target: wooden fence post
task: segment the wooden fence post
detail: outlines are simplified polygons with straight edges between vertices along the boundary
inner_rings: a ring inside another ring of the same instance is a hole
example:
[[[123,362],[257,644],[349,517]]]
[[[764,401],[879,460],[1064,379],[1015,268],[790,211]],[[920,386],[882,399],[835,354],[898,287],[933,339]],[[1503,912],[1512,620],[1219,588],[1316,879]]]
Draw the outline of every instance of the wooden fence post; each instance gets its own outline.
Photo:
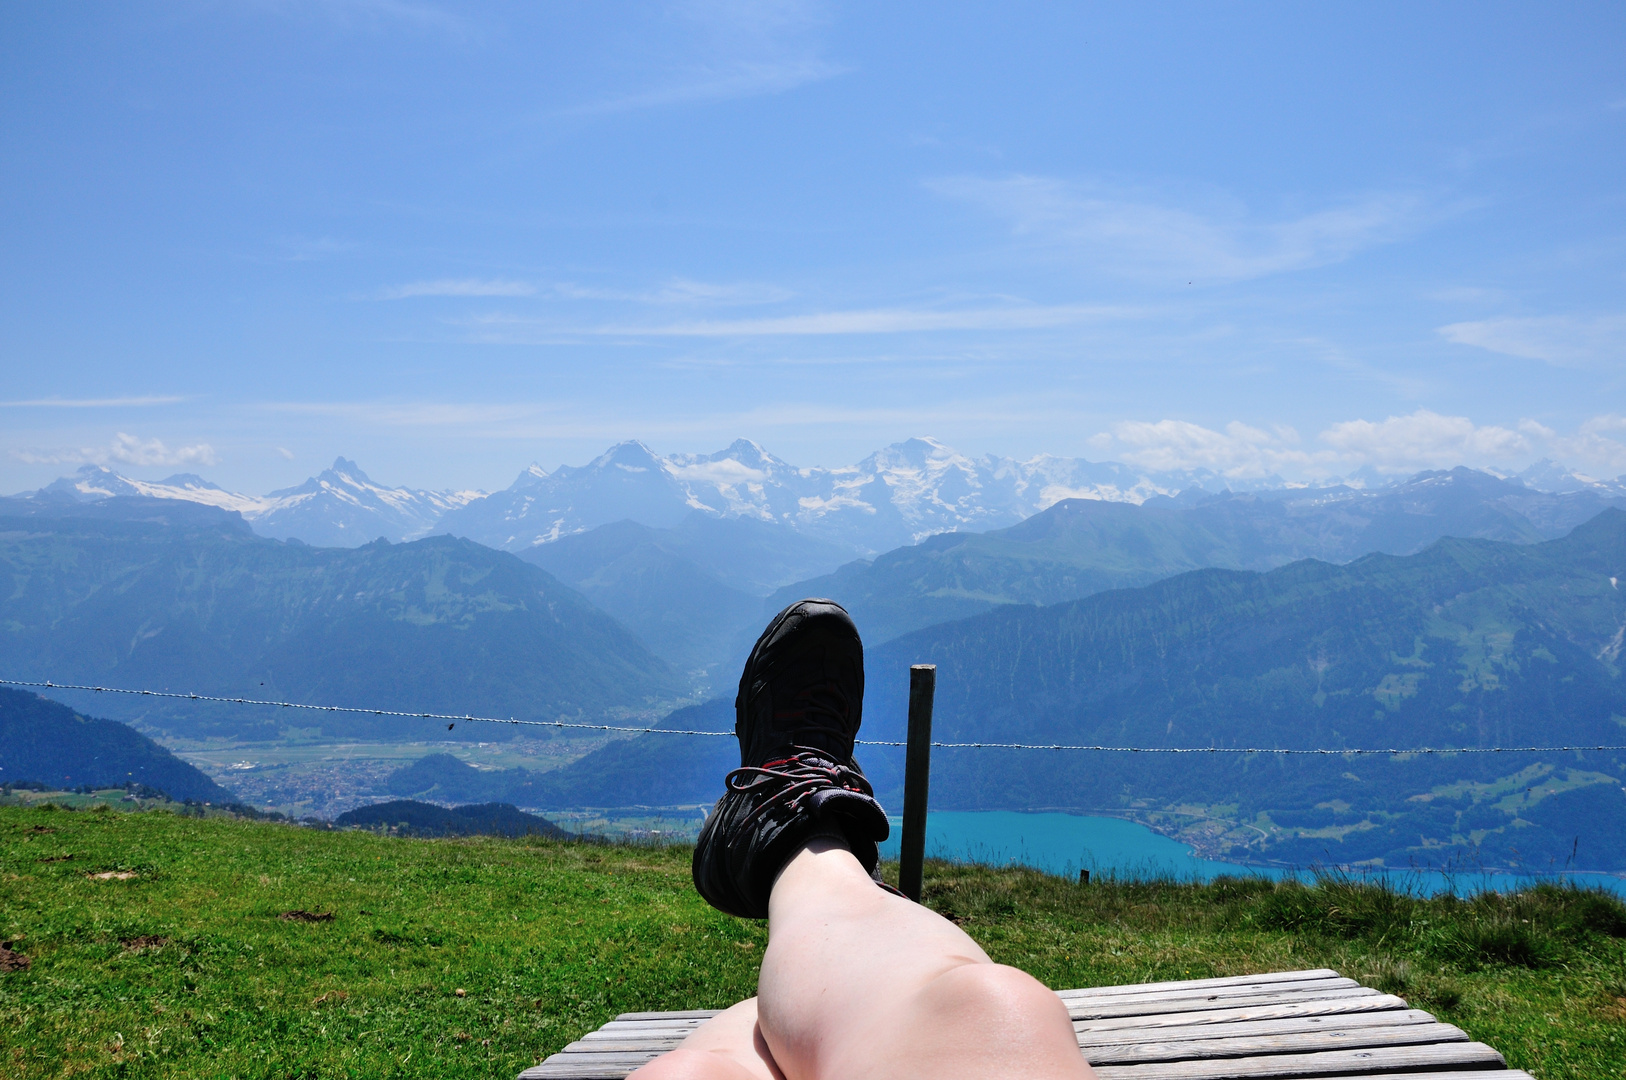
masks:
[[[930,764],[932,711],[935,686],[935,665],[921,664],[911,666],[906,750],[903,822],[900,849],[900,889],[908,898],[917,902],[921,900]]]

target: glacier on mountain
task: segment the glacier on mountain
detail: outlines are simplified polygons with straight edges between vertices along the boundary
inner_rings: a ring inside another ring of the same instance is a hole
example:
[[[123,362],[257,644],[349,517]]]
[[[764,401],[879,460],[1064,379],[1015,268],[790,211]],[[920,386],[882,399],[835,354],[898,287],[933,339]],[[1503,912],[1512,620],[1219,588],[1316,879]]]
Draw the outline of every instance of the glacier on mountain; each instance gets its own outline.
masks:
[[[396,542],[429,535],[444,514],[486,494],[480,491],[433,491],[385,487],[371,480],[355,463],[340,456],[329,469],[297,486],[258,496],[230,492],[193,474],[178,474],[156,482],[132,480],[102,465],[85,465],[73,477],[63,477],[41,489],[38,494],[91,501],[120,496],[139,496],[197,502],[240,513],[260,534],[280,539],[297,539],[316,546],[356,546],[384,536]]]
[[[1129,465],[1042,454],[1027,459],[965,455],[932,438],[919,437],[886,446],[851,466],[795,467],[745,438],[715,453],[660,455],[636,439],[619,443],[584,465],[547,470],[533,463],[501,492],[435,491],[379,485],[347,458],[301,484],[258,497],[226,491],[190,473],[155,482],[131,480],[103,466],[88,465],[42,489],[40,493],[86,500],[131,495],[191,500],[239,512],[263,535],[327,546],[355,546],[383,536],[396,541],[449,532],[516,553],[606,524],[628,520],[657,530],[673,528],[690,515],[778,524],[866,557],[949,531],[986,531],[1012,525],[1068,498],[1139,504],[1153,498],[1239,490],[1238,482],[1205,470],[1156,472]],[[1512,479],[1533,490],[1560,492],[1590,490],[1609,497],[1626,494],[1626,477],[1611,481],[1582,476],[1544,460]],[[1385,487],[1394,480],[1364,473],[1319,486],[1329,493]],[[1272,476],[1244,485],[1250,491],[1302,487]]]

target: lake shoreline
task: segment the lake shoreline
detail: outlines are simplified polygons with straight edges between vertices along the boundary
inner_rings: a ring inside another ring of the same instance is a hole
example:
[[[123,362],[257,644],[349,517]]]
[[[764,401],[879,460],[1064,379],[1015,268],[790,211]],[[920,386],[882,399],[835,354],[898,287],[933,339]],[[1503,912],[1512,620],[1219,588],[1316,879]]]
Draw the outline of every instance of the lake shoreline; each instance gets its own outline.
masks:
[[[1592,870],[1546,871],[1448,863],[1440,866],[1309,865],[1212,857],[1183,839],[1140,819],[1135,812],[1121,809],[1084,815],[1075,809],[972,811],[934,811],[928,816],[926,854],[930,857],[988,865],[1024,865],[1061,876],[1076,877],[1081,869],[1099,875],[1172,877],[1181,880],[1211,880],[1217,876],[1311,877],[1323,873],[1384,882],[1398,888],[1430,894],[1445,891],[1466,895],[1485,890],[1503,891],[1542,881],[1568,881],[1626,895],[1626,874]],[[894,818],[894,833],[882,846],[883,857],[896,858],[899,849],[902,820]]]

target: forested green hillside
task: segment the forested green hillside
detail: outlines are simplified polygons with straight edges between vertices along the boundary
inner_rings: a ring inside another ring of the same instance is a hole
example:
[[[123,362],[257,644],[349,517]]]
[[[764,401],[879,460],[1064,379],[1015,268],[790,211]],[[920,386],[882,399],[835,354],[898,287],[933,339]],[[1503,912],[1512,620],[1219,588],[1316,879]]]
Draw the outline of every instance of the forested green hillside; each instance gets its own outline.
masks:
[[[943,740],[1171,747],[1387,748],[1626,744],[1626,683],[1621,676],[1622,639],[1626,629],[1626,512],[1610,509],[1561,540],[1531,545],[1447,539],[1412,557],[1371,556],[1342,567],[1307,560],[1264,574],[1210,570],[1047,608],[1013,607],[905,636],[870,653],[866,732],[877,739],[902,735],[908,663],[938,664],[936,736]],[[1145,811],[1185,808],[1188,834],[1258,855],[1300,861],[1483,859],[1499,865],[1626,867],[1626,754],[1404,756],[1397,758],[1170,757],[1063,752],[941,751],[934,761],[933,801],[944,807],[1066,807]],[[882,754],[875,771],[890,779],[895,762]]]
[[[868,652],[864,737],[902,739],[910,663],[938,664],[935,736],[941,741],[1170,747],[1385,748],[1626,744],[1626,688],[1620,674],[1626,628],[1626,512],[1610,510],[1562,539],[1533,545],[1447,539],[1414,556],[1372,556],[1342,567],[1307,560],[1266,574],[1210,570],[1045,608],[1017,605],[916,633]],[[1230,857],[1298,863],[1372,861],[1512,867],[1626,869],[1626,756],[1619,753],[1363,757],[1183,756],[985,749],[938,750],[933,760],[932,805],[944,809],[1069,809],[1131,815]],[[444,799],[501,798],[536,806],[689,804],[715,798],[734,749],[730,740],[650,734],[613,745],[553,773],[499,776],[430,761],[396,776],[391,788],[404,795],[442,790]],[[901,762],[898,752],[867,746],[858,755],[889,807],[901,805]],[[668,726],[727,730],[733,712],[726,698],[668,717]]]
[[[1266,571],[1306,557],[1340,564],[1370,553],[1411,554],[1446,536],[1528,543],[1559,537],[1609,505],[1594,492],[1548,495],[1464,467],[1447,472],[1423,473],[1393,488],[1368,491],[1341,489],[1210,496],[1198,491],[1136,505],[1085,499],[1067,499],[1015,526],[986,533],[945,533],[782,589],[772,598],[777,606],[808,596],[830,596],[849,607],[869,643],[880,643],[916,629],[977,614],[1004,604],[1054,604],[1111,589],[1135,587],[1196,569],[1218,568]]]
[[[133,783],[160,790],[174,800],[227,801],[232,796],[203,773],[126,724],[84,716],[59,703],[26,692],[0,687],[0,783],[35,782],[64,787],[120,787]]]
[[[235,514],[161,500],[113,499],[96,505],[59,507],[37,500],[0,500],[0,675],[16,679],[44,679],[358,706],[550,719],[654,708],[681,695],[681,681],[627,630],[540,568],[468,541],[441,536],[398,546],[381,540],[357,549],[321,549],[254,536]],[[174,732],[274,736],[284,724],[370,738],[419,737],[445,726],[384,717],[228,711],[191,706],[134,714]],[[127,718],[141,702],[99,697],[98,711]]]

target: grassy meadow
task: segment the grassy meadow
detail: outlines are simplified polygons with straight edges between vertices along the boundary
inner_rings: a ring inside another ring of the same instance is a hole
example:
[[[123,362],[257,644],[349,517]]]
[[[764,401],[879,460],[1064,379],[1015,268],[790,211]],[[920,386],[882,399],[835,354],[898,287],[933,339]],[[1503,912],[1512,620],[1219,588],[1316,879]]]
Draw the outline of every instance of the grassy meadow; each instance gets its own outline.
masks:
[[[689,849],[526,840],[421,840],[170,813],[0,806],[0,941],[0,1073],[8,1077],[510,1077],[622,1010],[721,1007],[752,993],[766,928],[713,913],[689,886]],[[997,959],[1024,968],[1056,988],[1327,966],[1404,996],[1503,1051],[1510,1063],[1547,1080],[1626,1076],[1626,906],[1597,894],[1550,887],[1468,901],[1414,898],[1344,881],[1307,886],[1227,879],[1209,885],[1098,880],[1087,886],[1025,870],[928,865],[928,903],[957,921]]]

